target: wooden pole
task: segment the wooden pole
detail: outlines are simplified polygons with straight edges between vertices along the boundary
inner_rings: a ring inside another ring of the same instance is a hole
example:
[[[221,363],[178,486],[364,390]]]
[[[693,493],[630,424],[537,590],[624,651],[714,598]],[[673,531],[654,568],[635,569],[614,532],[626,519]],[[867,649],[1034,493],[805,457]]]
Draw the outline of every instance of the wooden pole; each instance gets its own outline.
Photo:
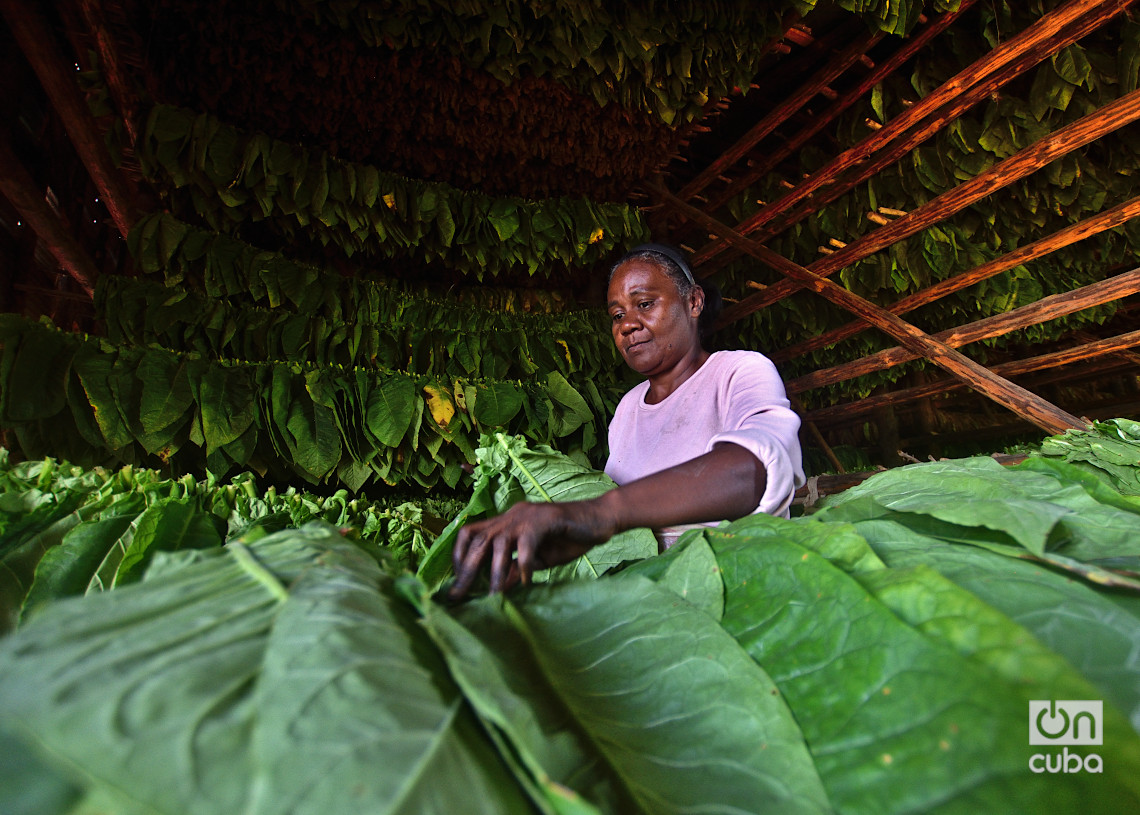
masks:
[[[893,145],[892,154],[902,155],[949,123],[967,107],[1066,45],[1084,36],[1124,10],[1136,0],[1072,0],[1047,14],[1029,28],[972,64],[860,143],[842,153],[780,199],[768,205],[738,225],[737,230],[743,234],[751,233],[794,206],[806,202],[814,210],[821,205],[817,191],[833,183],[846,170],[868,164],[868,156]],[[694,254],[694,264],[703,264],[729,246],[723,241],[714,241]],[[909,136],[907,132],[928,117],[933,117],[928,126]],[[940,115],[935,115],[943,106],[956,104],[960,105]],[[842,194],[845,188],[839,188],[835,195]]]
[[[919,31],[907,37],[900,48],[883,61],[879,63],[851,90],[845,93],[820,115],[812,118],[811,122],[790,139],[776,148],[755,166],[750,168],[719,195],[711,199],[706,211],[713,212],[725,204],[728,200],[768,174],[785,159],[800,149],[814,136],[836,119],[840,114],[858,101],[877,84],[893,73],[971,7],[977,0],[964,0],[957,11],[943,13]]]
[[[35,4],[16,0],[0,0],[0,10],[25,56],[35,71],[65,127],[74,146],[99,191],[111,217],[121,235],[125,238],[135,221],[131,204],[132,200],[125,182],[113,164],[93,117],[75,81],[74,70],[69,71],[53,34],[42,19]]]
[[[139,123],[139,104],[136,93],[132,90],[126,77],[126,71],[117,46],[106,20],[101,0],[78,0],[77,4],[92,38],[99,56],[99,67],[121,116],[129,141],[133,146],[137,141],[137,131]]]
[[[932,336],[936,341],[955,348],[974,342],[1003,335],[1015,330],[1063,316],[1140,292],[1140,268],[1133,270],[1072,291],[1046,297],[1020,308],[937,333]],[[785,383],[789,392],[798,393],[893,367],[925,355],[910,348],[897,346],[852,361],[814,372]]]
[[[1086,423],[1025,389],[997,376],[982,366],[886,310],[762,246],[672,195],[658,180],[652,190],[672,205],[685,211],[694,222],[727,239],[733,246],[768,264],[781,273],[818,293],[830,301],[871,322],[919,355],[925,357],[964,381],[979,392],[1050,433],[1058,433],[1070,428],[1087,427]]]
[[[0,191],[39,237],[61,266],[80,286],[90,298],[94,290],[94,281],[98,274],[95,264],[83,248],[67,230],[47,203],[43,192],[12,150],[5,137],[0,136]]]
[[[938,196],[894,221],[866,234],[830,255],[826,255],[807,267],[813,273],[825,277],[905,238],[939,222],[992,193],[1009,185],[1067,154],[1140,118],[1140,90],[1135,90],[1107,104],[1098,110],[1047,136],[1009,158]],[[784,279],[724,310],[722,321],[727,323],[748,315],[802,288],[795,280]]]
[[[1140,329],[1119,336],[1091,342],[1065,350],[995,365],[992,369],[995,373],[1008,377],[1022,375],[1039,370],[1054,368],[1107,355],[1119,354],[1140,344]],[[895,405],[959,390],[967,386],[959,380],[945,379],[921,385],[867,397],[858,401],[807,411],[802,416],[803,420],[824,423],[837,421],[865,413],[886,405]]]
[[[705,188],[709,183],[746,155],[752,148],[805,105],[823,89],[858,61],[860,57],[881,40],[884,34],[876,33],[857,38],[774,108],[735,143],[722,153],[681,190],[679,197],[688,200]]]
[[[1015,267],[1120,225],[1140,215],[1140,195],[1124,203],[1058,231],[1047,237],[1034,242],[901,299],[887,308],[890,312],[901,315]],[[858,334],[871,326],[862,321],[854,321],[768,355],[775,362],[784,362],[804,354],[833,344]]]

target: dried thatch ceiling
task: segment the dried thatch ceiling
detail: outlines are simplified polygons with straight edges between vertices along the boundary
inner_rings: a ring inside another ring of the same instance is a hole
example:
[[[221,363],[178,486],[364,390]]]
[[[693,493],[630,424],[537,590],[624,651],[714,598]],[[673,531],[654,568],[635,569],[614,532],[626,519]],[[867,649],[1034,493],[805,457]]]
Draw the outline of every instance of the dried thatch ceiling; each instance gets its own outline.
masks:
[[[971,435],[982,446],[1092,418],[1140,413],[1136,344],[1140,254],[1139,20],[1133,2],[937,2],[635,3],[613,8],[596,2],[451,4],[316,0],[64,0],[35,6],[2,0],[7,26],[0,26],[0,100],[10,114],[1,145],[0,258],[6,268],[0,307],[98,332],[88,290],[99,277],[133,270],[121,233],[141,215],[163,210],[293,259],[441,291],[514,289],[528,308],[554,311],[598,303],[608,263],[622,247],[614,206],[638,206],[654,238],[684,244],[728,301],[722,344],[763,349],[777,360],[805,412],[831,444],[857,447],[876,437],[887,461],[896,449],[936,454]],[[456,215],[444,248],[342,240],[319,214],[302,228],[260,215],[232,216],[239,203],[210,204],[175,176],[162,137],[181,126],[178,111],[201,116],[195,127],[249,147],[250,136],[305,148],[306,161],[351,163],[488,200],[588,200],[596,209],[575,211],[599,224],[574,251],[512,249],[499,258],[481,248],[457,254],[465,225]],[[97,119],[85,122],[50,82],[78,78]],[[106,169],[106,141],[120,166]]]

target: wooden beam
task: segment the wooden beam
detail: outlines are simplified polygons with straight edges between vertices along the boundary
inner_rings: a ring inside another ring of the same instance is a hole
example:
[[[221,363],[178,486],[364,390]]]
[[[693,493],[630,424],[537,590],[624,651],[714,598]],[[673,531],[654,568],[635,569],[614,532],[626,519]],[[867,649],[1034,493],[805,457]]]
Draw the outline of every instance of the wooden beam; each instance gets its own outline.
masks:
[[[867,234],[806,267],[815,274],[826,277],[907,237],[929,227],[1077,149],[1140,118],[1140,90],[1135,90],[1051,134],[985,171],[934,198],[903,216]],[[781,280],[725,310],[723,322],[732,322],[775,302],[800,289],[802,285],[793,280]]]
[[[1118,354],[1140,344],[1140,329],[1114,337],[1095,341],[1060,351],[995,365],[991,370],[1000,375],[1010,377],[1022,375],[1044,369],[1050,369],[1103,356]],[[820,423],[828,423],[862,414],[883,406],[894,405],[960,390],[966,387],[960,380],[943,379],[934,382],[870,396],[860,400],[804,412],[802,419]]]
[[[78,7],[99,55],[99,68],[122,119],[130,144],[137,144],[137,131],[139,124],[139,104],[137,96],[126,77],[126,71],[114,36],[111,32],[105,17],[102,0],[77,0]]]
[[[955,292],[1047,254],[1123,224],[1140,215],[1140,195],[1106,211],[1071,225],[1048,236],[910,295],[887,307],[893,313],[901,315]],[[870,327],[865,321],[854,321],[768,355],[775,362],[785,362],[801,355],[833,344],[858,334]]]
[[[1015,330],[1070,314],[1140,292],[1140,268],[1139,268],[1072,291],[1046,297],[1019,308],[934,334],[933,339],[948,346],[955,348],[977,341],[1005,335]],[[786,383],[789,392],[798,393],[886,369],[920,358],[923,354],[906,347],[896,346],[852,361],[814,372]]]
[[[125,238],[136,219],[128,186],[112,161],[93,117],[75,81],[75,70],[69,71],[52,32],[43,20],[35,4],[16,0],[0,0],[0,10],[26,58],[33,68],[64,125],[74,146],[99,191],[111,217],[121,235]]]
[[[853,168],[867,165],[871,155],[889,148],[894,161],[945,126],[964,110],[1008,81],[1062,48],[1087,34],[1121,12],[1136,0],[1069,0],[1018,35],[969,66],[870,136],[829,162],[780,199],[771,203],[737,226],[737,230],[744,234],[751,233],[801,202],[816,210],[822,203],[816,193],[823,187],[834,184],[841,174]],[[704,263],[727,248],[726,242],[717,240],[707,245],[693,255],[695,265]],[[912,133],[907,132],[929,118],[927,125]],[[847,189],[839,187],[833,198]],[[950,110],[939,112],[946,105],[953,105]]]
[[[844,72],[858,62],[863,55],[882,39],[883,33],[863,35],[850,43],[781,102],[773,108],[739,140],[723,152],[680,191],[679,197],[688,200],[701,191],[712,181],[721,175],[742,158],[758,143],[799,110]]]
[[[673,206],[681,208],[697,223],[730,241],[732,245],[771,266],[782,274],[813,290],[830,301],[873,323],[919,356],[923,356],[966,382],[979,392],[1050,433],[1062,432],[1066,429],[1084,427],[1086,423],[1027,390],[995,375],[982,366],[886,310],[762,246],[677,198],[667,191],[659,180],[654,184],[654,191]]]
[[[97,269],[92,259],[78,242],[67,230],[46,201],[43,190],[39,188],[31,175],[21,163],[4,136],[0,135],[0,194],[4,195],[36,234],[66,272],[75,280],[90,298],[93,294],[95,280],[98,274]]]
[[[730,185],[720,194],[710,199],[706,211],[713,212],[725,204],[728,200],[771,172],[781,162],[804,146],[809,140],[832,122],[844,111],[861,99],[866,93],[893,73],[971,7],[978,0],[964,0],[957,11],[943,13],[919,31],[907,37],[899,48],[884,61],[878,64],[855,86],[836,100],[830,107],[786,142],[777,147]]]

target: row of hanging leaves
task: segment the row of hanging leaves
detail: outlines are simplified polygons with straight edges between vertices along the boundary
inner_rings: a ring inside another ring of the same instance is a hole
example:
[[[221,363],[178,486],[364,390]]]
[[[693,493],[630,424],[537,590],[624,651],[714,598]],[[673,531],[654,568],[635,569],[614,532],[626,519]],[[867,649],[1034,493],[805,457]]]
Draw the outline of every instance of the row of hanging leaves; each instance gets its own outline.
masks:
[[[626,201],[629,191],[666,164],[691,128],[669,126],[653,115],[612,104],[603,105],[547,76],[522,76],[507,84],[459,58],[451,49],[370,47],[358,36],[333,24],[280,13],[273,0],[249,0],[226,6],[225,13],[202,13],[202,3],[158,2],[143,10],[158,101],[209,111],[235,126],[256,130],[291,143],[318,146],[341,159],[371,164],[381,169],[491,195],[530,198],[579,195],[595,201]]]
[[[814,0],[788,0],[778,3],[739,3],[728,0],[615,4],[592,0],[569,0],[543,4],[540,16],[527,4],[502,4],[489,0],[377,2],[373,0],[276,0],[278,7],[302,18],[331,22],[357,33],[368,45],[397,48],[430,47],[451,50],[472,65],[509,84],[528,74],[547,75],[605,105],[614,102],[626,108],[650,112],[669,125],[702,117],[706,104],[752,82],[760,60],[782,32],[789,13],[805,13],[816,5]],[[890,33],[904,34],[916,23],[925,3],[920,0],[847,0],[837,5],[861,15],[868,25]],[[958,7],[957,0],[937,0],[931,4],[936,12]]]
[[[808,266],[833,239],[846,243],[964,181],[1137,86],[1140,73],[1140,24],[1126,20],[1097,32],[1098,39],[1067,47],[1039,65],[1025,80],[966,113],[903,160],[785,231],[769,244],[776,251]],[[1132,170],[1140,159],[1135,143],[1122,130],[1060,160],[942,222],[850,266],[836,276],[847,288],[885,305],[1140,194],[1140,178]],[[1140,255],[1140,225],[1135,220],[950,295],[905,317],[926,330],[936,332],[1101,280],[1107,271]],[[1008,34],[1029,25],[1024,14],[1013,15],[1006,4],[1005,17],[979,33],[950,29],[948,47],[923,51],[909,77],[893,76],[844,119],[839,131],[841,149],[858,143],[868,134],[866,120],[886,122],[914,101],[916,86],[924,96],[1001,39],[994,26]],[[763,310],[752,320],[738,323],[736,342],[774,349],[787,344],[787,337],[809,336],[848,322],[851,316],[810,293],[799,293]],[[989,352],[1056,339],[1066,332],[1108,319],[1116,309],[1112,303],[978,343],[969,352],[985,363]],[[786,376],[793,377],[869,354],[895,343],[870,330],[831,348],[805,354],[781,367]],[[918,361],[804,395],[810,406],[859,398],[924,366]],[[742,220],[787,191],[781,176],[774,174],[729,202],[728,217]],[[746,280],[757,278],[756,265],[744,262],[726,268],[726,290],[743,289]],[[832,157],[812,148],[799,153],[799,173],[811,173]]]
[[[214,361],[154,348],[117,347],[108,341],[71,334],[12,315],[0,317],[0,423],[14,432],[25,457],[64,456],[80,464],[165,464],[183,471],[206,471],[219,476],[235,468],[250,468],[283,480],[298,476],[312,483],[335,482],[355,491],[372,481],[432,488],[441,483],[454,487],[461,479],[463,465],[474,462],[478,434],[493,427],[576,452],[584,460],[598,444],[594,411],[557,371],[547,374],[543,385],[490,379],[450,379],[391,371],[291,363]],[[596,405],[604,400],[595,388],[589,394]]]
[[[175,212],[195,213],[215,230],[230,231],[244,223],[263,221],[291,241],[304,233],[326,246],[338,246],[349,258],[360,252],[370,258],[406,257],[422,263],[435,261],[478,278],[514,272],[548,274],[552,266],[568,267],[591,266],[611,256],[616,249],[646,240],[649,234],[639,211],[626,205],[567,198],[528,201],[520,198],[496,198],[462,191],[442,183],[419,181],[380,171],[372,166],[335,160],[322,150],[305,148],[227,126],[214,116],[158,104],[152,109],[136,151],[147,177],[165,191]]]
[[[519,380],[555,371],[575,382],[589,380],[607,388],[622,386],[623,367],[598,309],[548,313],[520,311],[520,306],[543,307],[535,293],[525,292],[526,301],[495,303],[500,293],[482,288],[445,300],[391,281],[362,280],[294,261],[218,233],[200,230],[163,213],[141,218],[127,239],[141,278],[105,277],[97,283],[95,305],[110,338],[118,344],[156,344],[177,351],[195,351],[207,357],[323,363],[386,368],[435,375]]]

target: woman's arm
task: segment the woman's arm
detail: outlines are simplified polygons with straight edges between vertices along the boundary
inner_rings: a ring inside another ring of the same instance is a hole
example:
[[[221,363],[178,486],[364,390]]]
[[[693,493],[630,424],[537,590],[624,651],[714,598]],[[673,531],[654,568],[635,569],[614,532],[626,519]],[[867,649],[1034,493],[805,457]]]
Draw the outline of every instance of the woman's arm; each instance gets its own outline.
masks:
[[[652,528],[739,518],[753,512],[765,494],[766,470],[757,457],[738,444],[719,443],[709,452],[681,464],[631,482],[590,500],[558,503],[519,503],[495,518],[465,526],[459,532],[453,555],[456,580],[450,593],[455,599],[467,593],[484,562],[490,559],[490,583],[492,592],[501,591],[520,581],[528,583],[534,571],[566,563],[624,530],[641,527]]]

